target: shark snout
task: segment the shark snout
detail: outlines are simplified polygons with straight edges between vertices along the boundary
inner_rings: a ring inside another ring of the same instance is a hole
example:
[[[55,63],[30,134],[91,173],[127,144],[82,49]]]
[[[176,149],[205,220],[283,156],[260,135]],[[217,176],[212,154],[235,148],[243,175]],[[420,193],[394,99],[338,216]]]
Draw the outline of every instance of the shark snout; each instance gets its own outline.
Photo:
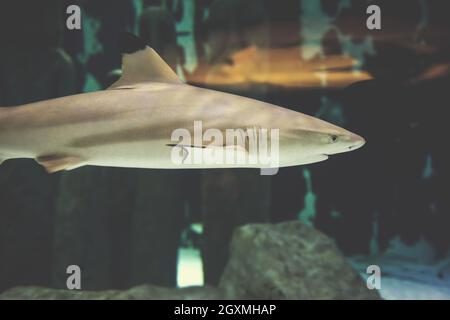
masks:
[[[340,153],[353,151],[362,147],[366,142],[364,138],[358,135],[347,131],[339,137],[338,142],[336,146],[337,150],[336,149],[335,153]]]
[[[356,134],[352,133],[351,132],[348,136],[347,134],[348,145],[349,143],[348,149],[351,150],[355,150],[362,147],[366,142],[364,138]]]

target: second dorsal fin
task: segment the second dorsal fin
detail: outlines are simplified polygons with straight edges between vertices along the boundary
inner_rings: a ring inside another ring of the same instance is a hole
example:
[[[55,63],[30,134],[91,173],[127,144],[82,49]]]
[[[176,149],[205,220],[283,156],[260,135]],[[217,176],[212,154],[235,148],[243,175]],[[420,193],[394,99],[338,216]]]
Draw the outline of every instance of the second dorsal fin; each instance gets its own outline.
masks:
[[[147,46],[143,40],[130,33],[126,33],[122,36],[121,43],[121,48],[123,53],[122,62],[122,77],[110,87],[108,89],[128,88],[140,83],[151,82],[157,82],[181,84],[182,82],[177,75],[163,59],[151,48]]]

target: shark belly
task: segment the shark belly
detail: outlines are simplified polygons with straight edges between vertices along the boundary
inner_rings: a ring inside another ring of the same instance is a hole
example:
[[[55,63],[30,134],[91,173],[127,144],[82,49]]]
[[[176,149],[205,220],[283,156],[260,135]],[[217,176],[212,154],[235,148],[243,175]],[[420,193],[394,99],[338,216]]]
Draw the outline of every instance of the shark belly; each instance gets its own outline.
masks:
[[[166,146],[167,142],[166,140],[157,140],[141,141],[133,141],[125,143],[121,143],[108,145],[108,144],[97,146],[94,148],[89,148],[81,151],[81,156],[87,159],[85,164],[89,165],[113,167],[142,168],[172,168],[176,167],[171,161],[171,148]]]

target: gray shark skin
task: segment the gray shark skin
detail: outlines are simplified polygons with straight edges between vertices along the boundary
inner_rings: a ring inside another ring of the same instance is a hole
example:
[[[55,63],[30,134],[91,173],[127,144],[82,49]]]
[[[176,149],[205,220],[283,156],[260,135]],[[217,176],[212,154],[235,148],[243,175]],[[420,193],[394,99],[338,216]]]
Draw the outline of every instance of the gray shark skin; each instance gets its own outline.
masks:
[[[224,132],[228,129],[264,128],[270,130],[279,129],[279,167],[293,166],[323,161],[331,155],[357,149],[365,143],[363,138],[342,128],[310,116],[267,103],[235,95],[188,85],[181,82],[177,76],[152,48],[145,46],[123,56],[122,77],[107,90],[69,96],[8,108],[0,108],[0,161],[17,158],[33,158],[44,166],[48,172],[74,169],[86,165],[137,168],[164,168],[168,169],[199,168],[263,167],[262,165],[238,164],[176,164],[170,159],[176,143],[170,138],[175,129],[186,128],[194,137],[194,121],[201,121],[203,130],[213,128]],[[219,145],[212,141],[202,141],[185,147],[188,153],[195,148],[228,148],[224,143]]]

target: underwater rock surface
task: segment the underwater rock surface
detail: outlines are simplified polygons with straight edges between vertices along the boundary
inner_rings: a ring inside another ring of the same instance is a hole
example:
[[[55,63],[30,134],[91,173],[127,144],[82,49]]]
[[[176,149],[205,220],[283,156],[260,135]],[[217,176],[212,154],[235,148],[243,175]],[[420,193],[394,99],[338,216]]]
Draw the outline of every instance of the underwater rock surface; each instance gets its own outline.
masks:
[[[231,256],[220,282],[220,287],[224,289],[227,298],[284,299],[380,299],[379,293],[368,289],[360,276],[345,259],[336,246],[333,240],[311,227],[296,221],[282,223],[274,225],[264,224],[245,225],[235,231],[231,245]]]
[[[356,270],[352,268],[337,248],[333,240],[311,227],[297,221],[277,224],[252,224],[239,227],[234,232],[231,245],[230,258],[217,288],[207,286],[176,289],[165,288],[152,285],[140,285],[124,291],[117,290],[97,291],[74,291],[51,289],[40,287],[16,287],[0,295],[0,299],[190,299],[380,299],[377,292],[369,290]]]
[[[178,289],[167,288],[151,285],[141,285],[125,290],[86,291],[74,290],[53,289],[41,287],[17,287],[7,291],[0,295],[0,300],[14,300],[18,299],[33,300],[51,300],[55,299],[60,300],[192,300],[225,299],[218,289],[211,287],[194,287]]]

